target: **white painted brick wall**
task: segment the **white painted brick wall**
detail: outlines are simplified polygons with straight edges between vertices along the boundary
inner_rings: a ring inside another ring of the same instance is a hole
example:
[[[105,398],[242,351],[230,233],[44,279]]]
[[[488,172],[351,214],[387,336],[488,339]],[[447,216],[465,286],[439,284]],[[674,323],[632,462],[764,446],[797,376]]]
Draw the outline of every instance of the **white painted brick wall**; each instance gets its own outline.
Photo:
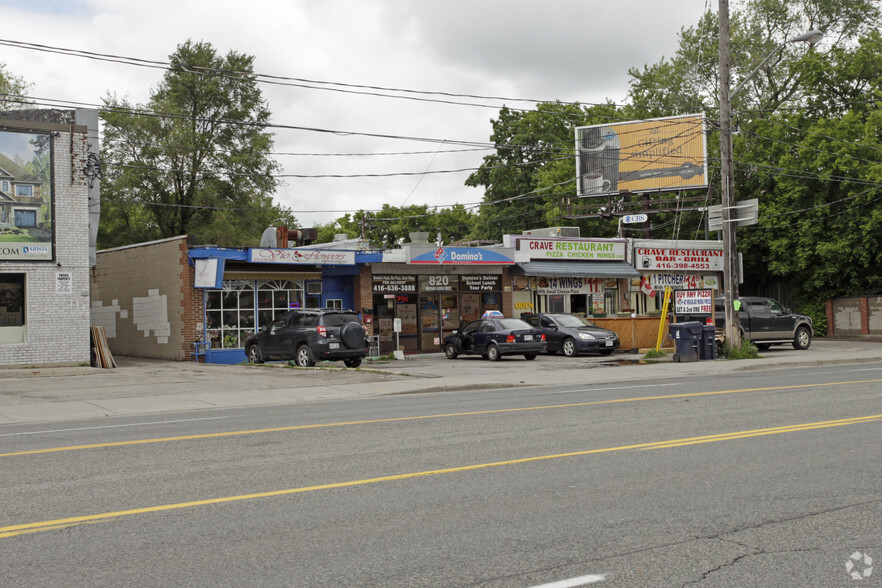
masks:
[[[22,273],[26,274],[26,310],[27,340],[24,344],[0,344],[0,366],[29,365],[65,365],[88,364],[90,360],[90,315],[88,186],[83,173],[86,136],[82,133],[73,133],[73,156],[71,152],[71,132],[61,132],[59,136],[53,138],[55,251],[56,262],[0,262],[0,272]],[[59,272],[70,273],[72,278],[72,290],[70,294],[56,294],[56,276]]]

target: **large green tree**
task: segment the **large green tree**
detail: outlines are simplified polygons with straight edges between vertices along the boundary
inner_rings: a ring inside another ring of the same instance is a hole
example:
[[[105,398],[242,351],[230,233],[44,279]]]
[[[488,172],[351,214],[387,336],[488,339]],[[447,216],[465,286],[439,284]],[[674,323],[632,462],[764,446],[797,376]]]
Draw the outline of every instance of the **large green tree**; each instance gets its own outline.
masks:
[[[233,51],[221,57],[210,43],[186,41],[170,57],[171,65],[145,105],[135,104],[110,94],[101,113],[104,126],[102,153],[106,173],[102,186],[102,214],[98,246],[106,247],[190,233],[201,242],[230,246],[257,245],[264,228],[278,224],[298,226],[291,212],[273,204],[272,195],[278,183],[273,175],[279,168],[271,156],[273,137],[266,129],[270,114],[253,72],[253,57]]]

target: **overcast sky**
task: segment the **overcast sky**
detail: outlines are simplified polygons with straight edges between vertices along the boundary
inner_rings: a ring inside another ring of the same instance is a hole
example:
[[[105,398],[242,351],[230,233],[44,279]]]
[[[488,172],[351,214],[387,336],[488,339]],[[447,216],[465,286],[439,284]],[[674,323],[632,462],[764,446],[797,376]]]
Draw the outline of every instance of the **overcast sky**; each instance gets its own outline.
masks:
[[[254,55],[257,73],[349,84],[498,97],[590,102],[623,101],[628,91],[627,69],[655,63],[676,51],[680,29],[696,25],[702,13],[717,6],[709,0],[552,0],[529,2],[525,0],[307,0],[137,0],[1,0],[3,28],[2,39],[163,61],[186,39],[211,42],[221,54],[234,50]],[[469,172],[427,174],[423,172],[478,167],[485,152],[444,153],[464,147],[442,143],[277,129],[274,150],[285,174],[334,175],[416,173],[383,178],[287,178],[276,194],[277,202],[292,209],[303,227],[327,222],[355,210],[415,204],[445,205],[480,203],[483,191],[463,186]],[[272,112],[272,123],[319,129],[455,141],[487,142],[501,101],[453,98],[492,107],[462,106],[266,84],[261,88]],[[109,90],[138,103],[145,103],[163,71],[31,50],[1,46],[0,62],[32,84],[31,96],[98,105]],[[414,153],[416,155],[322,156],[304,154]],[[531,108],[530,104],[507,102],[511,106]]]

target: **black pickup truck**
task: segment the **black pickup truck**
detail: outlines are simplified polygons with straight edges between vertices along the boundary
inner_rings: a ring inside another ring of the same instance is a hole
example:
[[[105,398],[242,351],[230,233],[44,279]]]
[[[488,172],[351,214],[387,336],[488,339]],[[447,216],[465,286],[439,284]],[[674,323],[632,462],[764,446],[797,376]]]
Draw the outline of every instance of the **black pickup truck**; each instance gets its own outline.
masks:
[[[774,299],[763,297],[741,297],[733,303],[737,310],[743,339],[749,340],[761,350],[768,349],[773,345],[790,343],[797,350],[809,349],[814,333],[811,317],[794,313]],[[725,328],[724,298],[715,298],[715,324],[718,330]],[[678,322],[689,320],[705,321],[710,315],[691,315],[684,317],[677,315]]]

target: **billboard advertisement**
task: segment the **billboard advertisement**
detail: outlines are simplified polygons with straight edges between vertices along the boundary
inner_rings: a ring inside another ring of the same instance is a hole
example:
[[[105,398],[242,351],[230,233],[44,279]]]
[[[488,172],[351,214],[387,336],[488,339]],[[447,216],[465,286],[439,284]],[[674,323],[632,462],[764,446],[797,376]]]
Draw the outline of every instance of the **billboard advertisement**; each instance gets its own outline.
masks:
[[[0,131],[0,261],[49,261],[53,259],[53,202],[51,168],[51,136],[47,133],[33,133]]]
[[[706,188],[708,180],[704,114],[693,114],[681,116],[580,127],[575,128],[577,162],[577,184],[578,196],[590,196],[625,192],[646,192]]]

